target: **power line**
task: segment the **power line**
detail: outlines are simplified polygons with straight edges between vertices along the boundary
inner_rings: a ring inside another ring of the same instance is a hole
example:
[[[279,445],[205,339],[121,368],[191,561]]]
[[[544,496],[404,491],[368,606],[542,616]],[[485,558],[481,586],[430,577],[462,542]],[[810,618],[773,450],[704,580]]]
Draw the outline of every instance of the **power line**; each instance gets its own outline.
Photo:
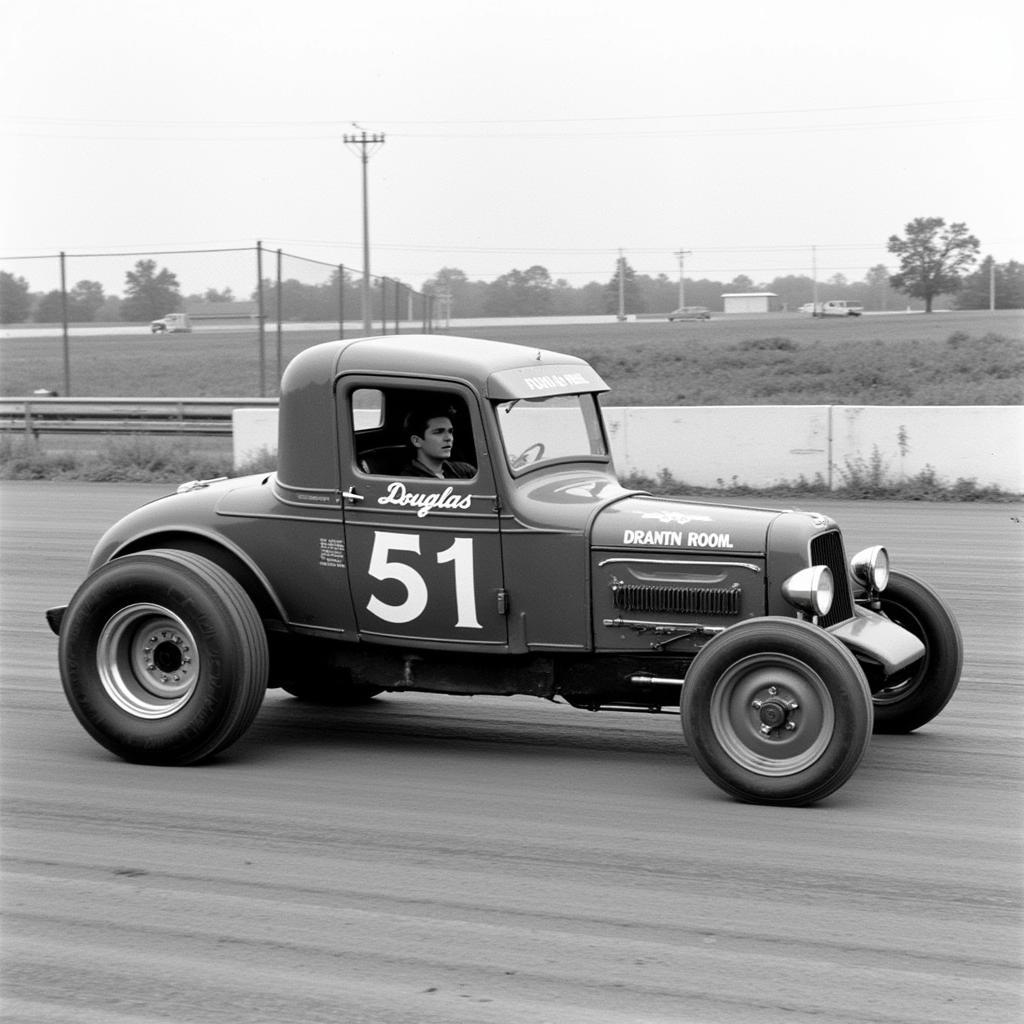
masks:
[[[398,120],[379,121],[386,125],[411,125],[435,127],[449,125],[510,125],[636,122],[651,121],[677,121],[708,118],[770,116],[816,113],[832,113],[861,110],[888,110],[923,107],[978,105],[988,109],[992,104],[1000,101],[1001,97],[961,97],[878,104],[862,104],[837,106],[701,111],[682,113],[605,115],[574,117]],[[291,126],[337,128],[354,123],[351,118],[267,120],[229,119],[179,120],[43,117],[21,114],[9,115],[0,114],[0,121],[60,124],[83,124],[100,126],[177,127],[211,126],[220,127],[274,128]]]

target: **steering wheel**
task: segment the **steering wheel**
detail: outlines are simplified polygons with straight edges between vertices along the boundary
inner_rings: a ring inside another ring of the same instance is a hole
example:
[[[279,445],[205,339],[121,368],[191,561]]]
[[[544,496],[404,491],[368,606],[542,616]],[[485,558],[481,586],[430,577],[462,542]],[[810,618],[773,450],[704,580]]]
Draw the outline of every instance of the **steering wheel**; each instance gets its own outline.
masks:
[[[535,442],[522,451],[519,455],[512,459],[511,463],[512,469],[520,468],[532,462],[535,462],[542,458],[545,452],[545,446],[543,442]]]

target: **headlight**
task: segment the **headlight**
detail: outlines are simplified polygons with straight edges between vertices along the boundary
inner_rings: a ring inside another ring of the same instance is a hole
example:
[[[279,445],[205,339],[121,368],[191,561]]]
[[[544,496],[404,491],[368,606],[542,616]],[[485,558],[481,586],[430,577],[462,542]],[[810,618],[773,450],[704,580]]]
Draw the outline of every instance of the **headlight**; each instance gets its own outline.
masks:
[[[782,585],[782,591],[785,598],[796,607],[817,616],[825,616],[832,606],[835,589],[834,578],[829,568],[825,566],[813,566],[802,570],[789,577]]]
[[[882,546],[873,546],[857,553],[851,560],[851,568],[854,578],[869,589],[875,592],[881,592],[886,588],[889,578],[889,558],[886,549]]]

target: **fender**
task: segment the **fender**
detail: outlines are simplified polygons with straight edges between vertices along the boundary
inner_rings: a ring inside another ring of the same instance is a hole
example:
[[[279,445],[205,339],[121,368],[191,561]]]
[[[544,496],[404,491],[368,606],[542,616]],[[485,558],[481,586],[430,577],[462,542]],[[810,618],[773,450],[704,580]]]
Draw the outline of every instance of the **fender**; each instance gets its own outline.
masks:
[[[251,556],[223,535],[204,528],[177,526],[136,535],[125,540],[101,558],[97,557],[103,543],[97,547],[90,568],[90,573],[104,563],[126,555],[154,548],[172,548],[186,550],[203,555],[223,567],[241,584],[255,604],[262,618],[287,621],[284,607],[270,580]]]

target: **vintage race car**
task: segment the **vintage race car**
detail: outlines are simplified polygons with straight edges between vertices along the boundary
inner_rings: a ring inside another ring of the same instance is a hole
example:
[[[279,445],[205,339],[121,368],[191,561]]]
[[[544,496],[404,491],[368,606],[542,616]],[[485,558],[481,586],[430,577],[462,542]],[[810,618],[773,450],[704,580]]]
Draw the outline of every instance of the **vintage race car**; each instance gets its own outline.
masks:
[[[305,350],[290,363],[282,380],[277,473],[193,483],[122,518],[98,541],[87,577],[66,607],[50,609],[65,693],[78,719],[99,743],[129,761],[179,766],[209,759],[244,734],[270,685],[308,701],[343,706],[385,691],[415,690],[451,694],[530,694],[587,709],[678,710],[694,759],[718,786],[743,801],[788,805],[812,803],[834,792],[852,775],[875,731],[910,732],[938,715],[958,686],[962,645],[955,620],[929,585],[891,569],[880,545],[847,557],[840,529],[828,516],[660,497],[622,487],[615,475],[598,396],[608,388],[590,365],[576,358],[522,346],[453,337],[395,336],[329,342]],[[410,417],[429,402],[444,407],[444,464],[455,476],[420,475],[411,462]]]

